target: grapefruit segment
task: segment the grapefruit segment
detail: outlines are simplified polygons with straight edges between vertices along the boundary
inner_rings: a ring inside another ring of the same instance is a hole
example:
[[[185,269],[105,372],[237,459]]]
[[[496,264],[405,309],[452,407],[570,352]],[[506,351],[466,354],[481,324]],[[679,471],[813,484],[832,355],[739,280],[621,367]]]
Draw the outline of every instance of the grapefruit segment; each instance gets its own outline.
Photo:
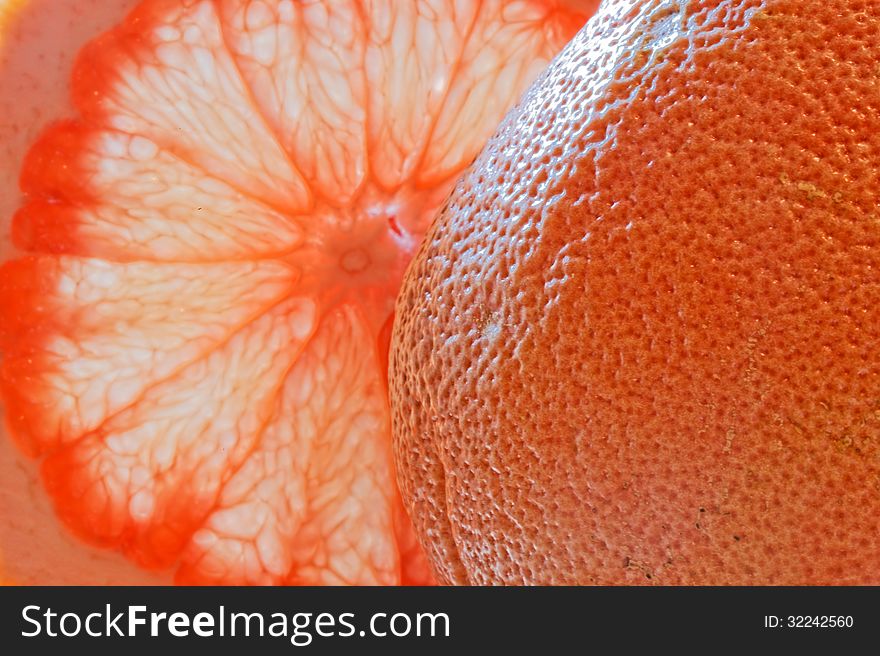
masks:
[[[538,3],[526,1],[491,0],[489,10],[476,13],[471,19],[467,38],[463,43],[455,65],[459,73],[450,77],[442,95],[442,106],[429,116],[435,117],[430,127],[430,144],[418,166],[417,179],[420,185],[433,185],[460,171],[461,162],[471,162],[497,127],[498,119],[517,99],[520,89],[516,81],[531,83],[558,51],[558,44],[568,42],[583,24],[583,15],[579,20],[552,3]],[[522,52],[530,52],[529,58],[516,55]]]
[[[458,63],[478,10],[477,3],[455,3],[449,0],[435,0],[419,3],[401,3],[388,0],[377,0],[367,4],[366,11],[371,20],[367,27],[369,36],[364,65],[371,92],[367,99],[368,143],[376,179],[385,188],[394,189],[413,174],[423,157],[429,142],[432,126],[441,110],[451,79],[458,73]],[[436,43],[443,43],[443,48],[430,47]],[[409,56],[401,57],[400,52],[406,52]]]
[[[19,247],[47,252],[97,256],[118,261],[141,260],[192,262],[232,260],[285,254],[302,244],[302,228],[290,217],[284,215],[177,156],[141,135],[89,127],[82,122],[66,121],[49,128],[29,153],[22,171],[22,189],[31,199],[16,215],[13,230]]]
[[[226,42],[260,109],[286,151],[324,202],[340,206],[348,203],[364,181],[368,172],[365,124],[365,103],[367,88],[364,72],[363,8],[356,2],[247,2],[225,0],[218,5],[224,18]]]
[[[148,390],[143,397],[76,442],[53,452],[43,464],[44,479],[63,520],[91,540],[121,545],[136,561],[155,567],[172,564],[183,545],[215,503],[223,482],[244,462],[272,415],[279,387],[314,328],[316,309],[313,301],[292,296],[248,324],[221,347],[163,383]]]
[[[273,417],[247,462],[226,482],[216,508],[194,536],[185,556],[181,580],[213,581],[218,584],[267,583],[328,584],[362,583],[387,584],[398,582],[401,557],[395,542],[394,520],[397,498],[394,490],[384,388],[376,363],[376,352],[368,331],[356,312],[346,307],[328,315],[287,377],[277,399]]]
[[[201,358],[291,292],[296,278],[295,272],[281,262],[194,264],[113,263],[101,260],[70,257],[33,256],[0,268],[0,290],[6,304],[24,289],[35,294],[19,298],[0,331],[0,344],[4,353],[2,389],[18,413],[10,413],[10,421],[30,452],[42,452],[60,443],[75,440],[139,398],[147,389]]]
[[[378,0],[369,3],[366,12],[370,21],[365,66],[370,93],[367,98],[368,141],[374,175],[383,187],[393,189],[412,177],[421,185],[437,184],[460,170],[463,162],[471,162],[494,129],[499,119],[523,89],[582,24],[591,10],[560,9],[555,3],[490,0],[479,4],[439,0],[417,3],[403,3]],[[401,58],[399,52],[412,53]]]
[[[260,113],[225,44],[215,3],[205,0],[154,0],[140,4],[121,28],[95,41],[84,49],[73,72],[74,104],[88,121],[147,138],[172,153],[249,194],[288,212],[304,211],[311,203],[309,188]]]

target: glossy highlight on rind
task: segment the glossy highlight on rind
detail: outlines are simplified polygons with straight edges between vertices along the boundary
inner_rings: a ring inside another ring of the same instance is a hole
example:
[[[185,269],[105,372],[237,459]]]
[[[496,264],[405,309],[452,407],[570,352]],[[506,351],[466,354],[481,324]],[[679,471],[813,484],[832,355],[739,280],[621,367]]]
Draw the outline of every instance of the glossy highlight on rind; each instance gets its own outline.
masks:
[[[515,97],[585,19],[581,12],[546,2],[305,3],[228,0],[145,0],[120,26],[84,48],[72,77],[76,117],[53,125],[30,151],[21,177],[27,200],[14,219],[13,239],[28,254],[0,268],[0,302],[10,320],[0,327],[0,378],[11,435],[29,453],[43,457],[43,480],[62,520],[89,543],[116,549],[148,569],[173,567],[182,583],[423,583],[431,579],[394,487],[385,391],[382,337],[403,267],[436,206]]]
[[[437,572],[446,583],[709,584],[878,584],[880,579],[880,229],[875,210],[880,162],[880,6],[859,0],[611,0],[603,7],[518,103],[449,198],[408,271],[400,294],[390,356],[392,424],[401,493]]]

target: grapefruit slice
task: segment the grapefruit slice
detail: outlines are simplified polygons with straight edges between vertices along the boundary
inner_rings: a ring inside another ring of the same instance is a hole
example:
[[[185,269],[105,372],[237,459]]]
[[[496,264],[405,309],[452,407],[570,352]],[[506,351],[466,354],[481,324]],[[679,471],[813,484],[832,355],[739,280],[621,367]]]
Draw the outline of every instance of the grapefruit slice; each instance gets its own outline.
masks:
[[[149,569],[175,568],[177,581],[189,583],[320,584],[424,583],[431,579],[394,485],[383,361],[394,298],[402,272],[436,208],[520,92],[582,24],[594,3],[579,8],[550,2],[271,2],[236,0],[146,0],[117,28],[85,47],[72,74],[76,117],[53,125],[30,150],[20,180],[27,200],[13,218],[13,242],[29,254],[0,268],[2,389],[10,432],[25,451],[41,458],[44,483],[64,524],[90,543],[120,550]]]

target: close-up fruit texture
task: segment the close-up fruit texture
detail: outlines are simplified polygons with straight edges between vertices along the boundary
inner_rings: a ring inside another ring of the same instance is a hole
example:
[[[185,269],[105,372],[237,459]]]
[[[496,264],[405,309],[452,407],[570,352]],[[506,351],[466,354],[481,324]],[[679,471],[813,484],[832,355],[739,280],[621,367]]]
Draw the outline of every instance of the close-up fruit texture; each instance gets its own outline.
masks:
[[[0,3],[0,388],[5,428],[0,436],[0,581],[29,584],[500,584],[655,585],[880,584],[880,2],[869,0],[88,0],[7,0]]]
[[[141,2],[19,2],[4,19],[3,112],[10,140],[40,119],[39,131],[3,160],[10,173],[1,193],[14,201],[9,232],[15,250],[0,270],[0,378],[8,435],[22,455],[5,452],[2,550],[8,578],[20,582],[142,582],[146,572],[157,582],[251,584],[424,584],[433,580],[396,489],[385,375],[393,305],[403,271],[442,200],[518,96],[584,23],[595,3],[444,1],[145,0]],[[63,70],[47,90],[39,75],[55,66]],[[106,567],[100,549],[118,554]],[[60,43],[69,32],[82,43]]]

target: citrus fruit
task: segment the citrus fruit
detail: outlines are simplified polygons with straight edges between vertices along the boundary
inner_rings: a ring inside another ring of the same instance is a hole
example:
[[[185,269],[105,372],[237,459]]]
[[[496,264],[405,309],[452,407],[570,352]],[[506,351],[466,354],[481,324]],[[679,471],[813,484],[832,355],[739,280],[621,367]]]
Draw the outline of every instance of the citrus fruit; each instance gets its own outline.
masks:
[[[880,165],[880,4],[855,0],[608,1],[599,11],[524,96],[456,187],[408,271],[397,305],[390,364],[392,422],[402,495],[441,580],[460,583],[702,584],[880,584],[880,225],[877,202]]]
[[[178,583],[423,583],[432,580],[394,485],[383,357],[400,277],[427,224],[459,172],[470,162],[517,95],[583,23],[593,3],[519,2],[311,2],[239,0],[144,0],[120,25],[89,44],[79,54],[71,80],[74,116],[52,124],[27,153],[20,176],[25,199],[12,222],[13,243],[27,253],[0,268],[2,389],[9,432],[24,452],[42,458],[42,480],[62,521],[88,543],[121,551],[146,570],[173,569]]]

